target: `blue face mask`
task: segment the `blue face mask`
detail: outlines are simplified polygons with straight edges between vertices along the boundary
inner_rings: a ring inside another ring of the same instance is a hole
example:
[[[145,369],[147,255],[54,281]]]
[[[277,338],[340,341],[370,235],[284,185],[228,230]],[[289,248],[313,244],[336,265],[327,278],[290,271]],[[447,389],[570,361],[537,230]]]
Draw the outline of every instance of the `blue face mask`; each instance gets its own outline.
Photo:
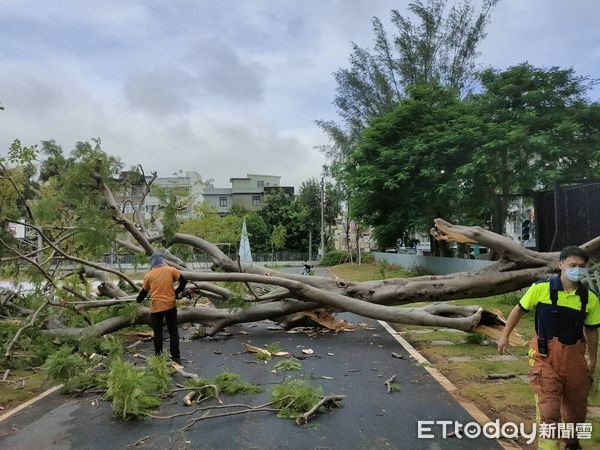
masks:
[[[587,270],[584,268],[578,267],[574,267],[572,268],[566,268],[565,270],[565,274],[566,276],[570,281],[577,282],[583,279],[584,279],[587,274]]]

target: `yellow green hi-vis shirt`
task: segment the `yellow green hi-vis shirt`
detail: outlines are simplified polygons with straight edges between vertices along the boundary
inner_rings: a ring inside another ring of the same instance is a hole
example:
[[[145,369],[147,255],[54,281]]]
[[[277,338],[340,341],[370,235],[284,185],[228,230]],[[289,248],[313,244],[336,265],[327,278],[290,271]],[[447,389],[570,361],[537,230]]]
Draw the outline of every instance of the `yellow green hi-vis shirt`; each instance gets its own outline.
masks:
[[[550,340],[556,336],[562,344],[570,345],[583,338],[583,326],[590,327],[600,327],[600,303],[597,295],[592,291],[588,289],[588,297],[584,317],[581,312],[582,304],[577,291],[569,292],[564,290],[559,277],[553,277],[548,280],[538,281],[531,286],[519,302],[519,307],[526,312],[535,310],[535,327],[537,336],[544,339]],[[550,297],[550,289],[557,290],[557,300],[556,311]]]
[[[169,310],[176,306],[174,282],[179,280],[180,272],[175,268],[168,266],[162,266],[151,269],[145,276],[143,282],[143,289],[149,292],[151,303],[151,312],[154,313]]]

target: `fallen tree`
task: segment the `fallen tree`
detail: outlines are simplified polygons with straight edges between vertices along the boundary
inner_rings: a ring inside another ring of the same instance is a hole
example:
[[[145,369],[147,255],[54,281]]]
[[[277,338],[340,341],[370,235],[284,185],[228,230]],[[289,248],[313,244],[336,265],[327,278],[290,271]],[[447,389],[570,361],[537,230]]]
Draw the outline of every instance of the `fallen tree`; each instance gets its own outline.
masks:
[[[436,239],[464,243],[478,243],[495,251],[501,259],[485,269],[472,272],[359,282],[323,277],[297,275],[232,260],[215,245],[199,237],[180,233],[167,234],[158,216],[153,216],[149,224],[145,224],[139,213],[129,218],[118,203],[101,166],[98,162],[89,172],[97,196],[101,196],[102,209],[108,212],[113,223],[122,227],[122,234],[112,243],[142,255],[150,256],[154,252],[162,253],[170,265],[178,268],[194,284],[196,297],[203,297],[211,301],[180,308],[178,322],[196,322],[205,325],[207,334],[211,335],[233,324],[271,319],[287,325],[293,315],[324,309],[330,312],[348,311],[366,317],[390,322],[453,328],[468,332],[487,325],[502,326],[502,320],[478,306],[458,306],[445,303],[449,300],[484,297],[515,291],[557,271],[557,254],[532,251],[507,238],[481,228],[456,225],[437,218],[432,233]],[[47,302],[49,307],[61,307],[82,315],[87,309],[124,303],[132,306],[126,316],[119,315],[85,326],[69,327],[56,320],[45,320],[44,334],[61,337],[101,336],[137,324],[150,324],[149,308],[132,304],[132,296],[140,287],[125,274],[108,266],[74,256],[62,248],[70,242],[65,233],[77,233],[77,226],[65,228],[64,232],[50,234],[50,228],[33,222],[33,213],[27,225],[33,228],[44,242],[49,256],[44,260],[33,252],[25,253],[1,238],[0,244],[9,252],[38,271],[46,281],[44,289],[52,291],[55,300]],[[174,244],[191,247],[210,256],[213,264],[211,272],[193,270],[169,250]],[[103,281],[99,292],[112,298],[103,304],[89,295],[88,276]],[[600,257],[600,237],[581,246],[594,258]],[[80,285],[60,283],[65,276],[75,274],[79,277]],[[420,307],[402,306],[413,302],[432,302]],[[80,269],[60,270],[63,262]],[[232,282],[242,286],[244,291],[229,289]],[[108,274],[119,278],[118,286]],[[133,210],[139,211],[139,204]]]

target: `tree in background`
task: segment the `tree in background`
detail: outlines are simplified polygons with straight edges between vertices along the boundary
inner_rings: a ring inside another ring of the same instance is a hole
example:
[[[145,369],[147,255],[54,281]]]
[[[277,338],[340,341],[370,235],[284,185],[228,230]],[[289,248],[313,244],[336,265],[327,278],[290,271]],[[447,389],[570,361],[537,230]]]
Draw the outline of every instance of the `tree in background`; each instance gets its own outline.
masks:
[[[256,211],[255,211],[245,213],[244,217],[246,221],[247,229],[253,253],[266,253],[270,251],[269,240],[269,230],[262,216]]]
[[[534,190],[550,190],[555,183],[569,183],[589,179],[597,179],[600,175],[600,104],[591,101],[586,95],[593,83],[588,78],[576,75],[572,69],[550,68],[540,68],[524,63],[502,71],[491,69],[482,72],[478,75],[483,91],[465,100],[474,103],[475,112],[484,122],[480,130],[464,130],[473,134],[478,143],[468,163],[461,166],[456,176],[465,184],[461,194],[466,208],[471,211],[472,222],[485,223],[496,233],[503,234],[508,205],[514,195],[531,195]]]
[[[278,223],[273,229],[271,233],[270,239],[272,260],[273,262],[274,251],[283,249],[285,245],[287,232],[284,226]]]
[[[429,227],[435,217],[444,216],[454,219],[459,210],[455,200],[456,182],[453,175],[457,168],[467,162],[475,144],[467,133],[462,133],[457,129],[471,126],[468,104],[461,102],[455,89],[428,85],[419,85],[410,89],[410,97],[402,101],[394,111],[374,121],[371,127],[365,131],[355,151],[350,154],[344,165],[345,183],[349,190],[350,215],[375,228],[374,234],[381,248],[394,247],[398,239],[405,237],[414,228],[422,229]]]
[[[316,251],[320,244],[321,214],[321,183],[318,179],[313,177],[302,182],[296,200],[299,206],[302,218],[306,223],[309,230],[312,234],[312,241],[313,247],[310,251]],[[324,183],[324,197],[323,201],[324,210],[325,244],[325,248],[331,247],[332,227],[341,212],[342,196],[342,191],[329,181]]]
[[[416,0],[407,7],[414,20],[396,10],[391,10],[391,19],[396,33],[389,38],[379,18],[373,17],[374,48],[370,51],[354,44],[349,60],[350,67],[337,70],[334,75],[337,85],[337,91],[334,101],[342,123],[321,120],[316,122],[330,138],[332,144],[321,147],[331,162],[334,176],[338,173],[337,166],[354,148],[362,131],[376,118],[393,111],[400,101],[407,96],[408,89],[415,84],[430,83],[446,85],[460,91],[467,87],[473,79],[478,46],[486,35],[485,29],[496,0],[484,0],[481,8],[477,13],[469,0],[447,8],[447,0]]]
[[[600,132],[596,125],[600,117],[600,106],[585,97],[589,84],[586,78],[576,76],[572,70],[534,68],[526,63],[502,71],[486,70],[480,75],[482,92],[461,99],[457,90],[436,85],[419,85],[409,89],[409,97],[401,102],[393,112],[373,121],[344,165],[345,183],[349,188],[351,213],[375,228],[375,235],[382,247],[391,247],[413,229],[427,230],[431,227],[433,218],[443,216],[462,223],[481,224],[502,234],[510,199],[515,195],[529,195],[535,190],[550,188],[555,181],[563,183],[587,179],[597,179],[600,175]]]
[[[286,231],[286,248],[288,251],[301,252],[306,252],[308,248],[308,227],[307,223],[303,218],[298,204],[293,197],[282,191],[277,191],[267,195],[262,209],[257,213],[264,219],[270,237],[275,227],[279,225],[283,226]]]

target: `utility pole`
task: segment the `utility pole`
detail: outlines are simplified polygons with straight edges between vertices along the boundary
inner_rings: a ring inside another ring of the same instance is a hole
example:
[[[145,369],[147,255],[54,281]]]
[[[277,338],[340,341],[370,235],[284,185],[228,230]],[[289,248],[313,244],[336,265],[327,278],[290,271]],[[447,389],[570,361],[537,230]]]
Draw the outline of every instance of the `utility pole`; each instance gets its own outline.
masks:
[[[320,250],[321,258],[325,257],[324,256],[325,251],[324,230],[324,177],[322,177],[321,180],[321,227],[320,246]]]

